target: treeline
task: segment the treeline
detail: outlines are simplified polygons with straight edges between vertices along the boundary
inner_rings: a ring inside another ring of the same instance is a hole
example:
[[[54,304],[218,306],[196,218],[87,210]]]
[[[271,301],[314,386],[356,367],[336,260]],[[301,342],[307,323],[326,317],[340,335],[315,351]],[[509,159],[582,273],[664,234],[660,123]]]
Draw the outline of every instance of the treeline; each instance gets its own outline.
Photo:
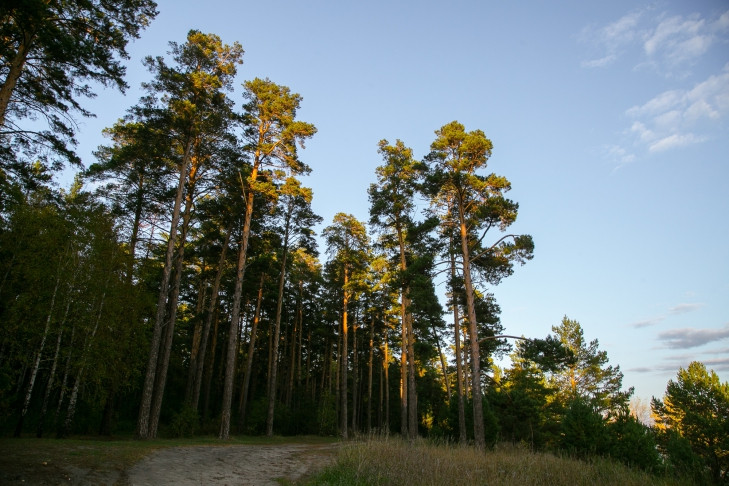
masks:
[[[191,30],[183,44],[171,43],[168,57],[149,57],[145,95],[113,126],[104,130],[110,141],[67,190],[57,190],[50,181],[64,162],[75,164],[73,111],[86,114],[77,96],[92,94],[85,82],[94,80],[123,87],[124,45],[156,14],[154,1],[31,2],[3,11],[0,152],[0,430],[15,435],[133,433],[139,439],[210,432],[225,440],[232,433],[353,435],[373,432],[444,438],[487,448],[498,441],[520,442],[539,449],[608,455],[651,471],[673,472],[699,480],[726,481],[729,387],[697,362],[679,372],[678,383],[669,382],[665,399],[652,404],[655,426],[646,426],[629,413],[631,390],[622,390],[622,374],[595,341],[586,342],[580,324],[566,317],[546,339],[505,337],[491,288],[533,257],[532,237],[507,232],[518,215],[518,204],[506,197],[510,181],[486,170],[493,145],[481,130],[468,131],[457,121],[441,126],[422,161],[401,141],[379,141],[380,165],[369,191],[370,219],[367,223],[339,212],[318,237],[315,230],[323,220],[311,210],[312,192],[300,178],[312,170],[297,153],[317,129],[296,117],[303,97],[268,79],[245,81],[238,96],[234,80],[245,55],[240,44],[225,45],[218,36]],[[493,366],[493,358],[511,353],[511,367],[503,370]],[[434,288],[444,282],[448,300],[441,304]],[[49,130],[37,129],[39,112],[48,120]],[[71,38],[59,50],[50,36]]]

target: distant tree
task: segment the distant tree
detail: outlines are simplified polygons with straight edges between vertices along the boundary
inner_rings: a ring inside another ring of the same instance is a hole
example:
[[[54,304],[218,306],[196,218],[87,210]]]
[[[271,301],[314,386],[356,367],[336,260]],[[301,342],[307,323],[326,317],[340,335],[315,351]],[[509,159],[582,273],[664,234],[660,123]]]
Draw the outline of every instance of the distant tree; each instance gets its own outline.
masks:
[[[365,227],[361,222],[351,215],[343,213],[337,213],[334,217],[331,225],[324,229],[323,234],[332,263],[332,268],[341,289],[342,302],[341,311],[341,329],[342,347],[341,351],[340,404],[340,433],[345,440],[348,436],[348,352],[349,308],[356,286],[367,266],[367,254],[369,242]]]
[[[386,163],[376,168],[377,182],[371,185],[368,190],[370,202],[370,224],[382,232],[381,245],[394,256],[400,279],[400,312],[402,343],[401,372],[402,377],[401,404],[401,435],[414,438],[418,435],[417,403],[415,383],[415,370],[413,318],[410,306],[411,300],[410,289],[406,279],[409,256],[412,252],[408,240],[409,229],[414,225],[415,199],[416,188],[423,173],[423,165],[415,161],[411,149],[398,139],[394,146],[384,139],[379,142],[379,152]]]
[[[599,343],[597,339],[591,341],[587,344],[584,337],[583,330],[578,321],[568,319],[566,315],[559,326],[553,326],[552,330],[564,347],[574,355],[574,359],[569,360],[565,366],[552,372],[550,377],[552,384],[559,389],[559,397],[561,401],[565,405],[577,398],[581,398],[587,401],[598,412],[604,415],[611,414],[617,414],[627,409],[629,399],[633,392],[633,387],[625,391],[621,391],[623,375],[619,366],[608,365],[607,351],[599,351]]]
[[[680,448],[675,443],[680,441],[677,436],[688,442],[692,452],[702,459],[705,466],[710,470],[712,479],[716,484],[726,484],[729,477],[729,382],[721,383],[717,374],[712,370],[708,372],[704,364],[694,361],[686,369],[680,368],[677,375],[677,381],[669,380],[663,400],[654,398],[651,402],[656,429],[660,432],[661,446],[672,461],[678,462]],[[689,457],[690,453],[683,456]]]
[[[140,32],[157,15],[156,4],[153,0],[27,0],[7,2],[0,13],[0,167],[4,177],[22,176],[28,172],[29,167],[19,155],[22,151],[29,157],[45,159],[52,154],[77,165],[81,161],[73,151],[76,124],[72,115],[74,111],[84,116],[94,116],[79,102],[79,97],[95,97],[91,82],[125,90],[123,59],[128,59],[126,47],[128,41],[139,37]],[[57,159],[50,165],[54,169],[59,168],[63,162]],[[40,118],[45,124],[34,123]]]
[[[270,371],[268,391],[268,407],[266,425],[266,436],[273,436],[274,413],[276,398],[278,366],[278,349],[280,337],[282,312],[284,297],[284,288],[288,271],[287,264],[289,254],[294,245],[301,244],[300,248],[313,245],[312,236],[312,227],[323,220],[311,210],[312,190],[300,185],[299,181],[294,178],[290,178],[280,187],[279,206],[280,216],[283,221],[282,246],[280,258],[280,269],[276,312],[273,335],[272,361],[269,367]]]

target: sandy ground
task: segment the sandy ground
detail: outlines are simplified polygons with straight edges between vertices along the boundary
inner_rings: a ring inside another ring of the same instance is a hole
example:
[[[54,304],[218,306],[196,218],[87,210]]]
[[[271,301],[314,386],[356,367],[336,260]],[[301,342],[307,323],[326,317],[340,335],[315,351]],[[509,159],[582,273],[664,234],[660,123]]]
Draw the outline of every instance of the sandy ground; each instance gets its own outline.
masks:
[[[78,486],[101,485],[117,486],[174,485],[184,486],[201,485],[280,485],[279,478],[294,481],[314,473],[335,461],[337,444],[326,444],[232,445],[228,446],[196,446],[159,449],[125,470],[121,470],[112,464],[92,469],[84,469],[67,463],[59,464],[36,457],[16,456],[10,451],[6,451],[5,457],[0,457],[0,485],[61,485]]]
[[[297,480],[334,462],[335,445],[311,445],[293,444],[262,446],[254,445],[187,447],[179,447],[160,450],[147,457],[122,474],[118,484],[140,486],[177,485],[181,486],[204,485],[278,485],[277,479],[284,478],[291,480]]]

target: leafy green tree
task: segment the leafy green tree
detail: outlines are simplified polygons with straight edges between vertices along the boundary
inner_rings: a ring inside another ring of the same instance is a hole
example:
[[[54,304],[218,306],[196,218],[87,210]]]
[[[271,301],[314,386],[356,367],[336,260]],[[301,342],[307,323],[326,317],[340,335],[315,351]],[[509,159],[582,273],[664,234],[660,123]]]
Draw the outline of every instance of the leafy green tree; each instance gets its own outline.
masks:
[[[562,420],[559,446],[570,453],[584,458],[593,455],[603,455],[609,451],[609,438],[603,417],[595,408],[591,402],[580,396],[576,396],[568,403],[565,415]]]
[[[519,340],[516,344],[516,350],[511,354],[512,366],[494,378],[495,386],[488,389],[488,397],[498,415],[502,440],[527,443],[536,448],[545,447],[557,434],[552,424],[556,423],[554,405],[554,389],[549,385],[544,371],[530,355],[534,342],[529,340]]]
[[[610,456],[630,466],[637,467],[650,472],[656,472],[661,465],[661,459],[659,455],[653,431],[630,414],[622,413],[607,424],[607,430],[610,442],[609,449]]]
[[[22,176],[29,168],[19,155],[24,151],[29,158],[36,155],[43,158],[46,152],[54,153],[76,165],[81,161],[72,149],[76,127],[72,115],[74,111],[85,117],[93,114],[81,105],[80,97],[92,98],[94,94],[91,83],[96,83],[125,90],[123,59],[127,59],[126,46],[128,41],[139,37],[140,33],[157,14],[154,0],[27,0],[9,2],[0,13],[0,138],[0,169],[5,177]],[[46,122],[47,129],[37,129],[38,123],[24,123],[38,118]],[[61,162],[57,160],[51,166],[58,169]]]
[[[587,342],[584,337],[583,330],[578,321],[568,319],[565,315],[559,326],[552,326],[555,336],[574,357],[568,360],[565,366],[552,372],[550,376],[551,383],[560,390],[558,396],[561,402],[565,405],[578,398],[585,400],[594,407],[595,411],[603,415],[618,414],[627,409],[629,399],[633,392],[632,388],[622,392],[622,380],[623,376],[619,366],[608,365],[609,360],[606,351],[599,351],[599,343],[597,339]]]
[[[485,237],[493,227],[503,232],[517,217],[518,205],[503,196],[511,187],[507,178],[493,174],[487,176],[481,174],[491,155],[492,143],[481,130],[466,132],[463,124],[453,121],[436,131],[436,138],[426,159],[430,166],[429,184],[427,190],[432,206],[439,214],[445,235],[456,234],[460,249],[459,253],[466,303],[466,318],[468,322],[470,342],[474,436],[477,447],[485,447],[485,442],[481,385],[481,359],[476,308],[476,292],[474,280],[479,274],[494,284],[510,273],[514,262],[523,263],[532,257],[533,245],[531,237],[527,235],[507,235],[497,239],[490,247],[482,246]],[[484,263],[476,264],[478,259],[483,259]]]
[[[679,368],[676,381],[669,380],[663,400],[654,398],[651,403],[656,428],[660,433],[662,447],[672,460],[681,448],[675,445],[673,457],[669,448],[670,442],[679,440],[675,435],[688,442],[693,453],[702,459],[705,467],[711,472],[712,480],[717,484],[725,484],[729,478],[729,393],[729,382],[721,383],[718,376],[713,370],[708,371],[703,363],[694,361],[686,368]]]

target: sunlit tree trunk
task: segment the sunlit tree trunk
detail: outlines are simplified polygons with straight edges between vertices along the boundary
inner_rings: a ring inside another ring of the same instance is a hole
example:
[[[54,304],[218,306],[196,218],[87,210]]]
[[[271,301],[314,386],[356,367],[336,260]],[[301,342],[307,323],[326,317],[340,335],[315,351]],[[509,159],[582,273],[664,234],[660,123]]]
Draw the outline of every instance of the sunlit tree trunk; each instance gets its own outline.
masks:
[[[341,327],[342,331],[341,364],[340,389],[340,434],[343,439],[348,438],[348,367],[348,308],[349,292],[347,288],[349,280],[349,272],[346,265],[344,269],[343,302],[342,323]]]
[[[474,438],[476,447],[485,449],[485,435],[483,419],[483,409],[480,378],[480,355],[473,287],[471,278],[470,255],[468,244],[468,237],[463,207],[459,204],[459,222],[463,260],[462,264],[467,306],[471,356],[471,377],[473,406]]]
[[[465,418],[464,389],[462,351],[460,337],[461,331],[459,311],[459,304],[456,289],[454,285],[451,290],[452,292],[452,301],[454,321],[455,357],[456,361],[457,381],[458,405],[459,441],[462,445],[467,442],[467,435]],[[456,270],[455,254],[451,250],[451,278],[455,282]]]

